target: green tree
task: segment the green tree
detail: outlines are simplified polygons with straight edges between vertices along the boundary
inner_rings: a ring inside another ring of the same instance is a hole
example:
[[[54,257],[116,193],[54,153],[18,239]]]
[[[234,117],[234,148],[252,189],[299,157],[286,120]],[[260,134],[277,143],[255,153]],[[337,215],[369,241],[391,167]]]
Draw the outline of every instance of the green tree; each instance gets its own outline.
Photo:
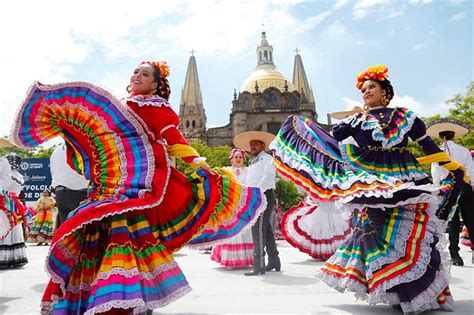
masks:
[[[446,102],[450,106],[449,113],[448,117],[457,119],[467,124],[471,127],[471,132],[465,136],[456,139],[456,142],[470,149],[474,149],[474,81],[467,86],[465,94],[457,94]]]
[[[288,209],[302,201],[304,197],[298,191],[296,187],[292,182],[281,179],[277,182],[275,192],[275,196],[278,202],[282,207],[284,211],[288,210]]]
[[[470,82],[466,89],[466,94],[457,94],[445,102],[449,108],[448,118],[455,118],[465,123],[471,127],[471,132],[464,136],[456,139],[455,141],[469,149],[474,149],[474,82]],[[408,146],[410,150],[417,158],[425,155],[418,144],[414,142],[410,142]],[[441,115],[437,114],[429,117],[422,118],[425,123],[428,123],[436,119],[441,118]],[[430,165],[422,165],[423,170],[429,174],[430,174]],[[438,139],[433,140],[440,146],[442,142]]]
[[[57,146],[52,146],[48,148],[46,148],[39,146],[41,147],[27,149],[15,147],[9,148],[0,148],[0,156],[3,156],[9,153],[14,152],[16,153],[23,158],[49,158],[54,150]]]
[[[212,148],[200,141],[192,142],[191,146],[198,152],[200,156],[207,158],[206,162],[208,163],[211,168],[218,168],[230,165],[229,157],[231,149],[229,146],[221,146]],[[178,170],[187,175],[191,174],[194,170],[187,164],[177,157],[176,162],[176,166]]]

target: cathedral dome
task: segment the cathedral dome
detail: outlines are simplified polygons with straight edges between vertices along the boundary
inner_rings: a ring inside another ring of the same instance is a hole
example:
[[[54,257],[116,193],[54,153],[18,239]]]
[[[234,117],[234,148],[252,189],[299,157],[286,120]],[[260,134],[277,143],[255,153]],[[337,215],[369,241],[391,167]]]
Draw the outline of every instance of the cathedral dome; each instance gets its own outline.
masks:
[[[260,66],[245,80],[240,89],[240,92],[244,92],[246,91],[252,93],[256,91],[255,87],[257,82],[260,93],[261,92],[270,87],[274,87],[278,89],[282,92],[286,91],[285,90],[285,84],[287,85],[290,92],[294,90],[293,85],[286,77],[273,66],[269,65],[265,66]]]

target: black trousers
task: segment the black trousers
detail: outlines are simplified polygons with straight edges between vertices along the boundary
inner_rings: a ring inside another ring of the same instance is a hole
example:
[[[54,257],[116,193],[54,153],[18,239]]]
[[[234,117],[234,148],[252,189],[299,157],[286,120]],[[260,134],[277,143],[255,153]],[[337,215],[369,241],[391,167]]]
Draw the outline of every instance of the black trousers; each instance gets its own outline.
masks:
[[[275,259],[278,255],[278,251],[276,245],[274,234],[271,225],[271,215],[274,209],[275,205],[275,200],[273,188],[264,192],[267,199],[267,207],[257,220],[255,224],[251,228],[253,240],[254,250],[253,257],[254,255],[254,268],[261,269],[265,269],[265,249],[268,255],[269,260]]]
[[[470,240],[474,246],[474,196],[472,188],[469,184],[464,184],[458,202],[458,207],[452,219],[449,224],[449,240],[450,242],[449,249],[451,257],[455,257],[459,255],[459,242],[461,226],[460,223],[460,214],[468,231]]]
[[[70,212],[78,207],[81,201],[87,198],[87,192],[84,190],[71,190],[65,189],[67,190],[56,190],[55,194],[56,204],[58,211],[58,215],[57,219],[56,228],[60,226],[67,218],[67,217]]]

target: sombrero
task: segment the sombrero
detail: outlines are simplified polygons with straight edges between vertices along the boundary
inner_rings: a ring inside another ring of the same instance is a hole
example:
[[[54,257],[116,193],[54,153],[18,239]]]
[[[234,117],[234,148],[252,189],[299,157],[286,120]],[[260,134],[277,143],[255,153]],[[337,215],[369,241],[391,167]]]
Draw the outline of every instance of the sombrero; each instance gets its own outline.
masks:
[[[451,118],[442,118],[431,121],[427,125],[427,133],[430,137],[435,138],[439,138],[439,132],[450,131],[454,132],[457,137],[466,135],[470,130],[470,126],[464,123],[459,120]]]
[[[264,144],[265,142],[265,147],[267,150],[269,146],[275,137],[275,135],[267,132],[259,131],[249,131],[238,134],[234,137],[233,142],[235,147],[246,150],[246,151],[250,151],[250,141],[254,140],[258,140],[263,142]]]
[[[0,148],[10,147],[14,147],[14,145],[8,140],[4,138],[0,138]]]
[[[336,119],[341,120],[346,118],[359,112],[363,112],[363,108],[362,108],[359,106],[353,106],[348,109],[343,111],[333,112],[329,114],[331,117]]]

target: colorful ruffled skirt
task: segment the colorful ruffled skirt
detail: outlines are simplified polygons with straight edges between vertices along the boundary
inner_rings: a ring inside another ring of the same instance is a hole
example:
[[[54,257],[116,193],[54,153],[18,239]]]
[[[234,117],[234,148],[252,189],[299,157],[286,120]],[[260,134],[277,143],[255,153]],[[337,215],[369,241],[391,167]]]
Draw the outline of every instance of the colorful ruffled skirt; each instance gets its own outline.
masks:
[[[221,266],[229,268],[246,268],[253,265],[254,258],[253,257],[253,251],[254,249],[251,231],[247,229],[247,231],[228,240],[225,243],[212,247],[211,260],[218,262]]]
[[[45,242],[49,243],[52,239],[54,231],[53,216],[53,207],[51,209],[40,211],[36,214],[36,218],[31,227],[28,236],[28,242],[33,243],[41,243]]]
[[[464,226],[461,233],[460,243],[465,246],[472,248],[473,246],[470,240],[468,231],[466,227],[467,226]]]
[[[135,313],[163,306],[179,298],[190,290],[187,280],[171,254],[192,241],[194,247],[207,247],[224,241],[249,228],[267,206],[264,194],[257,188],[244,186],[217,171],[213,175],[200,170],[187,177],[173,167],[165,143],[149,134],[142,120],[105,90],[85,82],[76,82],[47,86],[36,82],[29,91],[26,99],[19,111],[13,129],[13,140],[18,146],[32,147],[57,136],[62,136],[66,142],[69,165],[91,180],[92,185],[88,200],[81,203],[55,231],[46,261],[46,268],[51,278],[42,300],[42,312],[56,314]]]
[[[328,133],[312,122],[303,118],[292,116],[283,125],[277,137],[271,146],[274,152],[278,172],[304,189],[315,199],[326,202],[335,201],[336,208],[351,210],[355,216],[353,232],[321,269],[317,276],[330,286],[341,292],[346,291],[354,292],[357,298],[364,299],[372,304],[381,303],[400,305],[404,312],[429,310],[439,308],[452,309],[453,301],[448,288],[449,278],[449,266],[443,263],[445,241],[444,234],[446,224],[437,218],[436,213],[440,199],[436,194],[437,190],[432,186],[419,187],[382,173],[370,173],[345,161],[339,152],[339,144]]]
[[[316,259],[325,260],[332,256],[340,245],[342,245],[349,236],[351,232],[348,221],[344,219],[343,214],[335,210],[334,202],[324,202],[318,203],[308,199],[293,207],[284,213],[282,220],[282,233],[285,239],[294,247]]]

